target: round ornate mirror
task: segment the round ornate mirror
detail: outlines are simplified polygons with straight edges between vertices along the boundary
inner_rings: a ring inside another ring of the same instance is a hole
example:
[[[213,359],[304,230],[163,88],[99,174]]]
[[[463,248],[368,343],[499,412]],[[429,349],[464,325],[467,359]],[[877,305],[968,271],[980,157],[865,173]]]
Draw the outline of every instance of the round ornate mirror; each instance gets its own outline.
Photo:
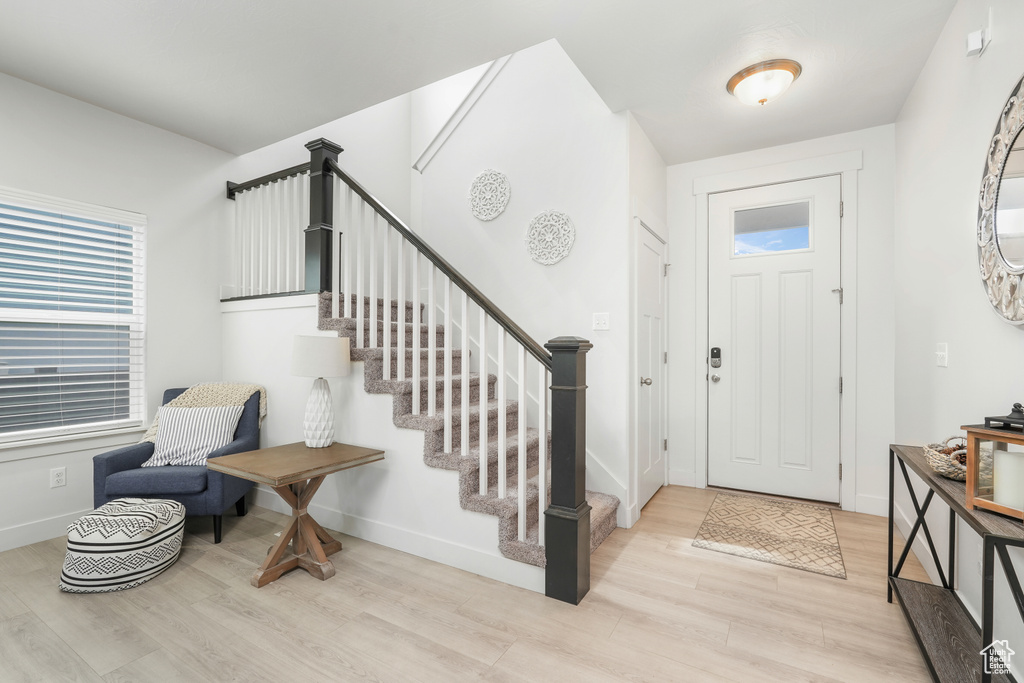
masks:
[[[1024,78],[1016,85],[1004,106],[989,146],[979,198],[977,237],[980,271],[991,305],[1006,321],[1018,325],[1024,325],[1024,287],[1021,280],[1024,269],[1024,136],[1020,133],[1024,125]]]

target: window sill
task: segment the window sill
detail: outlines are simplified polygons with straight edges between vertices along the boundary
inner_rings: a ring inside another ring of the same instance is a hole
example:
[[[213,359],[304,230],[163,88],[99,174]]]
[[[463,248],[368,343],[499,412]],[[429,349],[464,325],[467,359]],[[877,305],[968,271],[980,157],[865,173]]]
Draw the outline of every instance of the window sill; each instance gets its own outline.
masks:
[[[146,431],[146,426],[140,425],[94,432],[51,436],[47,437],[0,443],[0,463],[91,450],[110,450],[137,442]]]

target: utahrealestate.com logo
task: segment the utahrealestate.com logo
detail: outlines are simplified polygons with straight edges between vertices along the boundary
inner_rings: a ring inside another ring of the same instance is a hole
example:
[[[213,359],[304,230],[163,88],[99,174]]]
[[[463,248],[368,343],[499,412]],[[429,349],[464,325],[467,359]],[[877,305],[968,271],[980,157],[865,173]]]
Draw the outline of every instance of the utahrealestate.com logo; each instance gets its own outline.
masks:
[[[1010,674],[1010,660],[1015,653],[1009,646],[1007,640],[995,640],[980,652],[984,660],[984,673],[989,674]]]

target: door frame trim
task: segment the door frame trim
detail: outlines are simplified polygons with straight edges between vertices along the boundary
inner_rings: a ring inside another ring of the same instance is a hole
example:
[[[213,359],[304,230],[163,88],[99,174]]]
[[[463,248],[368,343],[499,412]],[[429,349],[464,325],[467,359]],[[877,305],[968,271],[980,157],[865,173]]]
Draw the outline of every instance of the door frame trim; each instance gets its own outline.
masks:
[[[669,252],[668,232],[665,226],[635,196],[632,201],[630,226],[629,339],[629,376],[635,380],[639,377],[637,327],[639,286],[638,288],[637,246],[641,230],[648,232],[665,246],[665,263],[668,264]],[[628,489],[629,503],[625,512],[627,529],[640,519],[639,492],[639,431],[638,427],[639,409],[639,381],[630,381],[628,397],[630,414],[630,427],[629,442],[631,451],[630,456]],[[668,379],[668,363],[662,365],[662,421],[665,439],[669,437],[668,410],[669,393],[667,385]],[[667,279],[662,277],[663,305],[663,349],[668,350],[669,331],[668,318],[670,309],[668,303],[669,294]],[[670,450],[665,452],[665,485],[669,483]]]
[[[840,268],[844,299],[840,312],[840,362],[843,390],[840,400],[840,461],[843,472],[840,488],[840,507],[845,510],[855,510],[857,471],[856,452],[857,414],[857,275],[858,173],[863,167],[863,151],[847,152],[697,178],[693,182],[696,210],[695,251],[697,255],[695,279],[695,362],[694,404],[696,408],[695,461],[695,485],[699,488],[707,488],[708,452],[708,409],[707,380],[699,382],[699,374],[708,374],[707,357],[708,353],[709,239],[709,194],[836,175],[840,176],[841,198],[844,209],[841,221]]]

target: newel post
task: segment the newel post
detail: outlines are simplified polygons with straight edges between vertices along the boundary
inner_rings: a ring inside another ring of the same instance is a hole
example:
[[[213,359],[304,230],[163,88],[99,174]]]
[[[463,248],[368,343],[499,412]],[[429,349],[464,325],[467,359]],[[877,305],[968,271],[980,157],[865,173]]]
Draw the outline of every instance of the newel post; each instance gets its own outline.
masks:
[[[544,345],[552,353],[551,420],[551,502],[545,513],[545,552],[546,556],[545,595],[572,604],[578,604],[590,589],[590,507],[585,498],[586,462],[586,354],[593,346],[589,341],[576,337],[557,337]]]
[[[304,291],[308,293],[317,293],[331,290],[333,217],[333,203],[334,199],[333,174],[325,162],[329,159],[336,162],[343,149],[331,141],[321,138],[305,144],[311,155],[309,195],[310,209],[309,214],[310,224],[305,230],[305,284]]]

